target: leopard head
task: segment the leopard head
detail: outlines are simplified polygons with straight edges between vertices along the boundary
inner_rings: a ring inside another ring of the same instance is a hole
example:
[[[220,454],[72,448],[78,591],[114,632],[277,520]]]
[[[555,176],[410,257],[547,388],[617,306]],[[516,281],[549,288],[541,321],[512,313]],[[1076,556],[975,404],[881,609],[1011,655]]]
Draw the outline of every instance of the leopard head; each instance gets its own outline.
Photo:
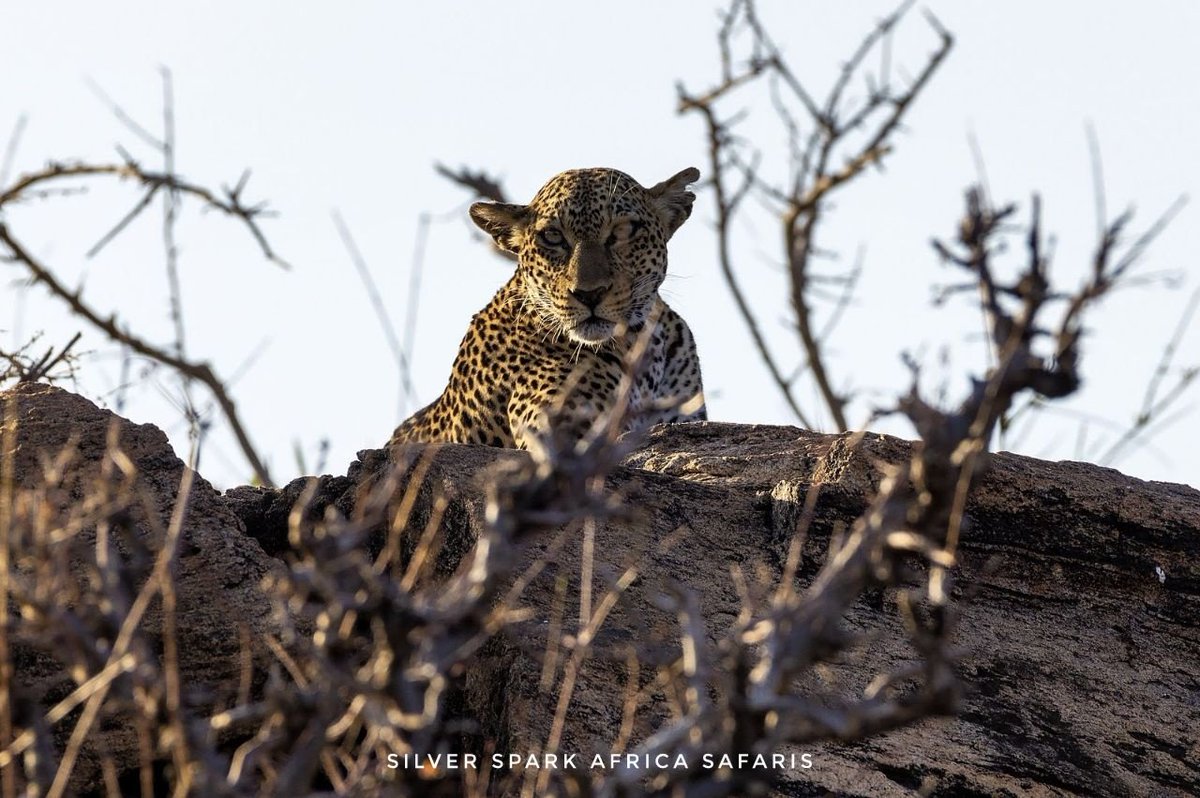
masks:
[[[494,239],[498,247],[517,256],[517,269],[527,310],[548,329],[581,344],[597,346],[611,339],[621,327],[640,329],[657,302],[658,290],[667,273],[667,241],[690,215],[695,196],[686,187],[700,178],[698,170],[691,167],[648,189],[623,172],[604,167],[561,172],[545,184],[528,205],[478,201],[470,207],[471,219]]]

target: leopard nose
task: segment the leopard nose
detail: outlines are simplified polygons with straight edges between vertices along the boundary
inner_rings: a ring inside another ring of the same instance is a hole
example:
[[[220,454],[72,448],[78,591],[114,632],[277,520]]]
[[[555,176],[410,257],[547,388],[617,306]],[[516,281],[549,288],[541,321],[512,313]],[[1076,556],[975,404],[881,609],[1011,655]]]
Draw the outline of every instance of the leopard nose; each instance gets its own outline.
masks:
[[[587,308],[590,310],[594,310],[607,291],[607,287],[586,290],[576,289],[571,291],[571,295]]]

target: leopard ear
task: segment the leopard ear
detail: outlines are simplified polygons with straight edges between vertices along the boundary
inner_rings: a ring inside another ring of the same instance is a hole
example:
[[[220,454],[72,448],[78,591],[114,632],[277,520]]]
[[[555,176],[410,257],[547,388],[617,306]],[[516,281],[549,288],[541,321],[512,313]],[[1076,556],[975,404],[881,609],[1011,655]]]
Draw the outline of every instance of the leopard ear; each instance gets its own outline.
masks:
[[[688,184],[698,181],[701,175],[697,168],[691,167],[646,190],[655,202],[665,227],[668,239],[687,219],[691,213],[695,195],[687,189]]]
[[[517,255],[518,247],[518,240],[514,234],[519,232],[528,224],[533,216],[529,206],[516,204],[492,202],[476,202],[470,206],[469,213],[472,220],[478,227],[493,237],[498,248]]]

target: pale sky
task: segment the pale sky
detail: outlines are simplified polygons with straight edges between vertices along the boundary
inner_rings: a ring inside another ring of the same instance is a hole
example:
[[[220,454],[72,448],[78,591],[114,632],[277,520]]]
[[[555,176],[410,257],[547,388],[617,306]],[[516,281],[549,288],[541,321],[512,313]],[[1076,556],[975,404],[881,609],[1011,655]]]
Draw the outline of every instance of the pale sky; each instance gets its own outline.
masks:
[[[270,265],[237,223],[191,209],[178,229],[189,353],[227,376],[240,371],[233,394],[278,483],[298,475],[291,449],[299,441],[312,468],[319,439],[331,441],[326,472],[342,473],[356,450],[383,445],[400,417],[397,371],[366,295],[330,218],[336,208],[352,229],[397,327],[402,330],[420,214],[434,215],[424,254],[412,378],[421,405],[439,394],[468,321],[506,279],[512,266],[484,248],[467,221],[464,192],[434,174],[433,162],[481,167],[502,176],[512,198],[524,202],[554,173],[579,166],[615,166],[649,185],[692,165],[708,170],[701,119],[674,114],[676,80],[697,91],[716,79],[716,2],[691,0],[585,3],[68,2],[0,0],[4,46],[0,48],[0,138],[27,116],[13,172],[21,174],[54,159],[113,160],[118,143],[156,167],[155,154],[120,124],[88,86],[94,82],[152,131],[161,128],[161,65],[174,73],[178,170],[191,181],[219,187],[252,168],[248,194],[280,211],[263,229],[294,270]],[[864,252],[860,292],[829,343],[831,369],[840,387],[857,390],[853,422],[907,387],[901,352],[915,354],[954,398],[983,366],[977,315],[965,300],[935,310],[930,285],[954,278],[931,254],[929,239],[953,233],[964,188],[977,178],[969,138],[978,140],[993,197],[1027,205],[1031,191],[1043,193],[1045,227],[1056,234],[1056,273],[1066,288],[1081,280],[1096,233],[1087,124],[1099,139],[1110,215],[1133,204],[1141,231],[1179,196],[1200,189],[1200,98],[1193,83],[1200,72],[1200,6],[1190,0],[983,3],[934,0],[926,5],[956,37],[955,49],[913,111],[883,174],[872,173],[839,195],[817,243],[849,260]],[[1085,390],[1024,433],[1013,449],[1048,459],[1094,459],[1134,419],[1158,359],[1200,278],[1200,209],[1192,202],[1151,249],[1139,273],[1175,276],[1174,291],[1159,282],[1117,292],[1092,316],[1083,365]],[[158,343],[170,341],[159,210],[145,217],[94,260],[83,254],[139,197],[128,185],[34,204],[7,213],[9,228],[92,303]],[[688,320],[698,340],[712,420],[793,424],[741,325],[716,265],[711,196],[701,189],[694,214],[673,240],[666,298]],[[761,15],[810,89],[819,94],[866,31],[894,3],[760,0]],[[736,264],[775,346],[793,364],[776,222],[760,213],[738,227]],[[1176,404],[1173,423],[1113,465],[1138,477],[1200,484],[1200,391]],[[41,329],[44,344],[61,344],[81,327],[37,289],[20,289],[21,269],[0,263],[0,343],[7,349]],[[177,384],[161,371],[132,385],[125,416],[164,427],[183,455],[187,436],[171,401]],[[251,471],[220,423],[204,449],[200,471],[220,487],[246,482]],[[87,328],[84,344],[97,355],[81,376],[80,392],[111,405],[120,363],[112,347]],[[894,63],[914,73],[937,43],[917,8],[894,45]],[[746,99],[750,115],[741,129],[771,153],[783,142],[769,108]],[[1199,322],[1185,334],[1165,386],[1200,359]],[[911,437],[906,423],[892,419],[875,428]],[[800,397],[816,413],[816,394],[805,388]]]

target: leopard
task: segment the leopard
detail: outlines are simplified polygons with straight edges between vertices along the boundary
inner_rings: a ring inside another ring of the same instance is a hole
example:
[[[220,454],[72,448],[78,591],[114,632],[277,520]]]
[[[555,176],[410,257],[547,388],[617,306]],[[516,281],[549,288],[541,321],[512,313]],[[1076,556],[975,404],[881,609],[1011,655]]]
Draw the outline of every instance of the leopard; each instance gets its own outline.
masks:
[[[625,173],[610,167],[567,170],[549,179],[528,205],[483,200],[470,205],[469,218],[505,253],[517,260],[514,272],[486,306],[472,317],[441,396],[397,426],[388,444],[390,450],[403,443],[465,443],[526,450],[553,433],[580,442],[622,402],[628,403],[624,432],[657,424],[707,420],[699,358],[691,328],[660,296],[668,265],[667,243],[691,214],[695,196],[688,188],[700,178],[699,170],[690,167],[647,189]]]

